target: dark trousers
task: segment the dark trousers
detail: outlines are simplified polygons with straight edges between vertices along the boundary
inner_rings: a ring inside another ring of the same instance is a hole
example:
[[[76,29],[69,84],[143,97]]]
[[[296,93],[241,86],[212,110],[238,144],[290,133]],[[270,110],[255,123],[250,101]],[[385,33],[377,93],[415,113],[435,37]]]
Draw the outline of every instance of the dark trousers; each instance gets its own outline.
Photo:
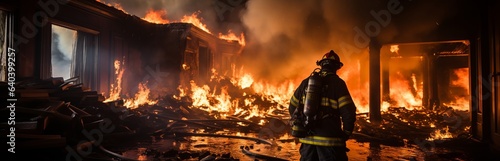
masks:
[[[300,161],[347,161],[348,159],[346,151],[346,147],[341,147],[323,146],[319,146],[307,144],[302,143],[300,147],[300,152],[301,158],[300,156]]]

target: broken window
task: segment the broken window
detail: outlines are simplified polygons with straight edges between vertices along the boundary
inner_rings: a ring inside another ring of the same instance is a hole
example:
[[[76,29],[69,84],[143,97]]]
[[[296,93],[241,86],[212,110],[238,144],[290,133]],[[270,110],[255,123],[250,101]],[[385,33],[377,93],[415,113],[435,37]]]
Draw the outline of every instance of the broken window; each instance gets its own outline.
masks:
[[[66,79],[78,77],[77,83],[82,83],[86,87],[97,90],[97,62],[97,35],[56,25],[52,25],[51,59],[51,69],[52,77],[62,77]]]
[[[7,59],[8,47],[11,47],[11,45],[7,45],[12,42],[10,39],[12,36],[12,26],[11,17],[9,13],[5,11],[0,10],[0,63],[1,67],[0,74],[0,81],[7,81]]]

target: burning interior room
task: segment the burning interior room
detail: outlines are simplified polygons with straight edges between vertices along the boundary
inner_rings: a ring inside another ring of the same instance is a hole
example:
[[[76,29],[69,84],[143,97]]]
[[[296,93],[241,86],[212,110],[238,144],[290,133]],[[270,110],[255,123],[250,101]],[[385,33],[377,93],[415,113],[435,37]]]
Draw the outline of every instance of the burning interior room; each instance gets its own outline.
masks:
[[[343,65],[336,73],[345,83],[356,109],[355,127],[345,144],[348,160],[498,160],[500,149],[500,85],[500,3],[495,1],[449,0],[435,2],[430,0],[414,1],[410,0],[342,1],[316,0],[312,1],[262,0],[51,0],[26,1],[6,0],[0,3],[0,46],[1,62],[0,89],[2,102],[0,131],[6,143],[2,160],[223,160],[300,160],[301,141],[292,135],[290,108],[295,90],[318,67],[316,63],[329,50],[335,51]]]

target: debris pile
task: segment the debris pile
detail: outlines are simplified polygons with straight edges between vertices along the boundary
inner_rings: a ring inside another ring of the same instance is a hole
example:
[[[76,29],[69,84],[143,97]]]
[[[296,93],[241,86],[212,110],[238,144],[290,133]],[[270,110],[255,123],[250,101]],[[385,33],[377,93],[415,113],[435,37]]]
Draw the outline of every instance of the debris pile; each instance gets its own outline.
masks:
[[[357,141],[364,142],[362,141],[378,142],[382,144],[398,146],[403,146],[407,144],[409,140],[413,140],[418,139],[431,141],[435,140],[446,141],[450,141],[458,139],[467,139],[471,137],[469,130],[470,126],[470,115],[468,111],[463,111],[455,110],[451,107],[442,106],[436,110],[431,110],[423,108],[413,110],[409,110],[403,107],[391,107],[386,111],[382,112],[382,122],[378,123],[374,123],[370,122],[369,117],[365,116],[367,114],[359,114],[356,122],[358,129],[354,134]]]
[[[95,91],[88,90],[75,78],[64,80],[60,78],[51,78],[46,80],[32,79],[25,79],[16,83],[16,146],[18,153],[28,153],[33,155],[17,156],[30,158],[35,157],[43,160],[86,159],[99,159],[110,160],[114,159],[137,160],[122,155],[114,145],[120,145],[124,143],[154,138],[159,139],[170,139],[182,141],[184,137],[194,136],[220,137],[250,140],[257,143],[274,144],[264,138],[249,137],[232,135],[231,131],[236,131],[244,133],[257,133],[267,125],[244,119],[249,113],[242,113],[221,119],[219,115],[201,109],[189,107],[189,100],[185,98],[179,100],[168,97],[161,99],[163,106],[155,105],[143,105],[135,109],[130,109],[124,106],[124,100],[104,102],[104,97]],[[226,153],[219,154],[205,151],[184,151],[178,150],[160,151],[153,149],[149,149],[142,154],[153,158],[162,159],[170,158],[212,160],[238,160]],[[1,129],[2,133],[8,134],[9,126],[4,122]],[[9,114],[9,109],[4,108],[0,111],[3,116]],[[258,118],[275,121],[279,119],[272,118]],[[2,89],[7,89],[7,84],[2,84]],[[248,153],[258,157],[265,156]]]
[[[142,140],[172,140],[176,142],[189,142],[188,137],[203,137],[240,139],[281,148],[278,144],[285,142],[296,142],[296,138],[280,140],[279,137],[287,134],[290,130],[288,124],[288,112],[286,108],[280,107],[263,115],[253,115],[249,112],[251,107],[240,102],[237,106],[248,111],[240,112],[235,112],[231,115],[192,107],[192,99],[185,97],[166,96],[160,99],[158,104],[152,105],[145,104],[133,109],[125,107],[123,99],[103,103],[104,97],[97,92],[86,89],[83,85],[78,83],[78,78],[64,80],[60,78],[52,78],[47,80],[31,79],[20,80],[16,85],[16,150],[25,151],[32,155],[24,157],[31,157],[35,156],[41,159],[56,160],[71,159],[138,160],[122,155],[128,149],[116,146],[126,144],[133,146]],[[457,111],[450,107],[442,107],[436,110],[429,110],[422,108],[418,110],[408,110],[403,107],[392,107],[382,113],[382,123],[372,123],[365,114],[358,114],[357,129],[352,138],[359,142],[377,142],[388,145],[403,146],[408,144],[408,140],[419,138],[431,141],[436,140],[453,140],[453,138],[470,138],[468,130],[470,122],[468,111]],[[137,155],[160,160],[239,160],[228,152],[218,152],[202,150],[190,150],[145,148]],[[270,106],[276,107],[281,106],[265,97],[246,90],[243,96],[243,92],[229,86],[228,92],[242,100],[252,98],[261,111]],[[252,149],[253,145],[239,145],[242,154],[256,158],[267,160],[285,160],[278,157],[262,154]],[[243,136],[235,133],[268,134],[269,131],[273,135]],[[7,135],[9,126],[4,121],[1,131]],[[10,110],[5,108],[0,111],[2,115],[8,115]],[[1,89],[7,89],[7,85],[3,83]],[[43,158],[55,155],[59,158]],[[225,85],[219,84],[214,84],[220,87]],[[215,102],[216,98],[208,101]]]

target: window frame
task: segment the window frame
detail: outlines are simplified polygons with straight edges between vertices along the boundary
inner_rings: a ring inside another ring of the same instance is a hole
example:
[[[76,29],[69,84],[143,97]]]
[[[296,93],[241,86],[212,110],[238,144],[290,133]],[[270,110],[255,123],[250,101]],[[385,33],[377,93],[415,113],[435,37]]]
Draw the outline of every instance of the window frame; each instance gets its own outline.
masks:
[[[40,68],[40,75],[39,75],[41,79],[47,79],[52,77],[52,60],[51,62],[52,54],[52,25],[55,25],[77,31],[77,32],[84,32],[89,34],[94,35],[95,42],[95,59],[93,73],[94,73],[93,86],[86,86],[94,90],[98,90],[99,86],[99,80],[94,78],[97,78],[99,74],[98,73],[97,66],[99,59],[99,48],[100,32],[89,28],[62,21],[55,19],[49,19],[49,22],[42,29],[42,40],[40,46],[41,50],[39,66]],[[84,86],[87,84],[83,84]]]

